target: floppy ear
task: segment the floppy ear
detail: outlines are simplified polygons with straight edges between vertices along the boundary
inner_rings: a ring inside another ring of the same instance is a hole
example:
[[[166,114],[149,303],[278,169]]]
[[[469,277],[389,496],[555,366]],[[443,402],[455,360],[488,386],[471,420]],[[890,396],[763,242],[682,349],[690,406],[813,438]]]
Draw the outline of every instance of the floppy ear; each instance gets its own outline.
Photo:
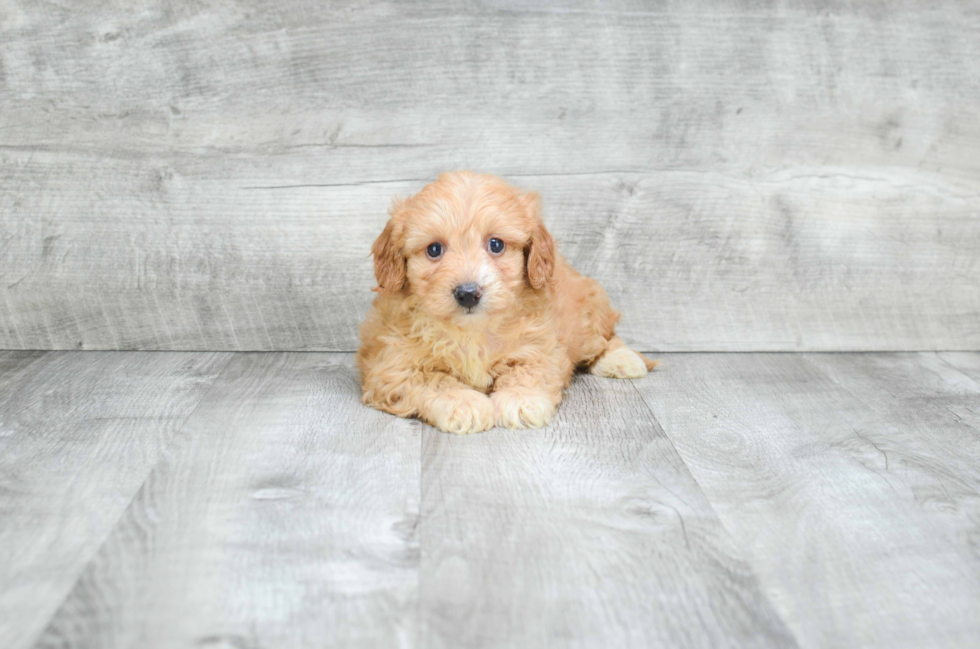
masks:
[[[556,256],[554,241],[544,225],[540,215],[540,201],[538,195],[534,192],[526,194],[521,201],[526,207],[534,224],[530,239],[525,247],[526,270],[529,283],[535,289],[541,289],[552,282]]]
[[[388,221],[381,235],[377,238],[372,247],[375,275],[379,286],[375,290],[384,295],[391,295],[399,293],[403,288],[406,282],[406,261],[402,253],[400,238],[400,228],[393,218]]]

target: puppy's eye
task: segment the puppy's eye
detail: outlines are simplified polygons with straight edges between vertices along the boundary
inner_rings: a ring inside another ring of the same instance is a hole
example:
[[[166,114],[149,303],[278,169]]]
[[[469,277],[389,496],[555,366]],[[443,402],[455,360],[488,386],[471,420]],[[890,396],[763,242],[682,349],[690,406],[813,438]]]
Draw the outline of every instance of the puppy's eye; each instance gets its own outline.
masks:
[[[434,260],[440,259],[444,252],[442,243],[434,242],[427,246],[426,251],[427,256],[431,259]]]
[[[489,252],[493,254],[498,255],[502,253],[505,247],[504,243],[501,239],[497,238],[491,238],[488,243],[488,248]]]

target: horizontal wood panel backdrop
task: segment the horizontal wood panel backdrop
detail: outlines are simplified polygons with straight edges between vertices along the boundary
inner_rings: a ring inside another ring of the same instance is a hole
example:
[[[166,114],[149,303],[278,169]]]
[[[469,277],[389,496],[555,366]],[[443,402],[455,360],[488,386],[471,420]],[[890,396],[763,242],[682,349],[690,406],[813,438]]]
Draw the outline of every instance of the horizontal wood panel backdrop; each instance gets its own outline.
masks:
[[[644,350],[801,350],[980,349],[980,2],[618,2],[482,3],[226,2],[208,8],[195,3],[90,3],[63,6],[25,1],[0,3],[0,349],[85,349],[354,350],[358,325],[373,296],[369,246],[383,224],[391,195],[412,193],[444,169],[469,168],[498,174],[543,194],[547,222],[573,264],[602,281],[623,313],[622,336]]]

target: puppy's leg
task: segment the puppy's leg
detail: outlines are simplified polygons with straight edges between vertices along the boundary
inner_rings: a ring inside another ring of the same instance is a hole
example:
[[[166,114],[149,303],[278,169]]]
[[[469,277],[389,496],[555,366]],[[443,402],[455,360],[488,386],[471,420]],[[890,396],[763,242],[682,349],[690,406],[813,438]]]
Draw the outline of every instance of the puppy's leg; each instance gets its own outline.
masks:
[[[381,355],[363,370],[363,382],[362,403],[402,417],[418,417],[445,432],[456,434],[466,434],[488,430],[494,426],[494,407],[487,395],[475,390],[448,374],[441,372],[424,372],[412,367],[394,354]]]
[[[562,390],[569,380],[572,370],[570,362],[562,353],[553,358],[544,356],[509,360],[501,364],[502,371],[494,381],[494,390],[490,397],[494,407],[496,425],[508,428],[538,428],[549,425],[562,398]]]
[[[630,350],[615,333],[615,326],[621,315],[612,308],[605,290],[596,281],[573,273],[558,290],[557,314],[564,326],[565,336],[563,341],[568,348],[573,362],[578,366],[588,367],[593,375],[616,378],[640,378],[658,364]]]
[[[639,378],[644,376],[657,365],[660,361],[651,361],[639,353],[628,348],[618,336],[614,336],[608,343],[607,348],[592,366],[590,372],[595,375],[612,378]]]
[[[427,401],[423,396],[423,402],[418,409],[419,417],[445,432],[456,434],[467,434],[484,431],[493,427],[495,423],[493,404],[488,396],[456,381],[457,387],[440,392]]]

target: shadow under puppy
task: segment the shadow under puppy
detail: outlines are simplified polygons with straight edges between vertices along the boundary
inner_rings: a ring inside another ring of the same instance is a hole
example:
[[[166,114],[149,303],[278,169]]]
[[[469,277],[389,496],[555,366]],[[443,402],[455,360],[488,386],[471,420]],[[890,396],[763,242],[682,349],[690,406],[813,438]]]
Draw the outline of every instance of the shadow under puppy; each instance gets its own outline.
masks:
[[[615,335],[614,327],[619,318],[599,283],[576,272],[556,251],[554,241],[542,223],[537,193],[526,193],[495,177],[467,172],[445,173],[408,200],[395,199],[389,211],[391,217],[372,249],[379,294],[361,330],[361,345],[356,358],[362,381],[362,402],[401,417],[418,417],[444,431],[463,435],[495,427],[534,428],[549,424],[576,367],[604,377],[638,378],[657,364],[630,349]]]

